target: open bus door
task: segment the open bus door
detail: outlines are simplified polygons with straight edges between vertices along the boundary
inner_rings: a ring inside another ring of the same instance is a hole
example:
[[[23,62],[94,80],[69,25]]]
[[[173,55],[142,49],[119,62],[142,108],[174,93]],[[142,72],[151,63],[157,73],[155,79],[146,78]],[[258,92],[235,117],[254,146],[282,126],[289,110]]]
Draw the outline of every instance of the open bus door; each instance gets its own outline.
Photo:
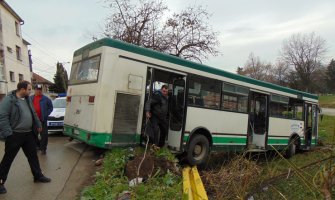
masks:
[[[181,147],[182,143],[182,139],[184,126],[185,104],[185,92],[186,74],[178,72],[172,70],[157,68],[151,68],[149,67],[147,71],[147,82],[146,87],[145,104],[153,93],[161,88],[162,85],[168,85],[169,89],[169,112],[168,117],[169,125],[167,135],[167,145],[174,150],[179,151]],[[144,134],[145,128],[147,123],[144,110],[143,115],[143,123],[142,130]]]
[[[269,95],[252,91],[251,90],[249,105],[250,110],[249,114],[248,143],[248,150],[251,151],[265,150],[266,148],[267,139],[268,133],[268,124],[269,118],[268,113],[268,96]]]
[[[182,140],[182,136],[184,120],[185,102],[185,87],[186,77],[179,77],[173,81],[173,86],[172,93],[170,97],[169,114],[169,121],[168,142],[168,146],[174,150],[175,150],[179,151],[181,146]]]
[[[318,110],[317,105],[309,103],[305,103],[304,110],[305,110],[304,115],[305,113],[305,132],[304,134],[305,148],[309,150],[312,144],[312,140],[313,136],[316,140],[317,139],[318,115]]]

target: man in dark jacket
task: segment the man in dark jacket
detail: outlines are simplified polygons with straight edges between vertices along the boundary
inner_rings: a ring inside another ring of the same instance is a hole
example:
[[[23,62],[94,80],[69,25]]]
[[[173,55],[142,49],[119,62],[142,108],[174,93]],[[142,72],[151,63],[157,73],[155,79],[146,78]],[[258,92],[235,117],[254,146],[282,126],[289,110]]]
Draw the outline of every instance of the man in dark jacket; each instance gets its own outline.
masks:
[[[168,130],[168,121],[167,117],[168,111],[168,87],[167,85],[163,85],[160,91],[156,91],[151,98],[149,98],[145,105],[146,117],[149,118],[151,123],[154,134],[153,141],[153,143],[159,147],[163,147],[164,145]]]
[[[34,178],[34,182],[40,182],[44,183],[52,181],[51,179],[44,176],[42,173],[37,155],[35,135],[34,130],[41,131],[42,129],[41,124],[35,112],[29,96],[32,87],[28,81],[20,81],[17,86],[17,90],[12,92],[7,96],[3,100],[0,104],[0,138],[5,141],[5,153],[0,164],[0,194],[3,194],[7,192],[4,186],[11,165],[21,147],[27,158]]]
[[[34,88],[35,94],[30,97],[38,117],[41,122],[42,126],[42,132],[40,132],[41,137],[41,141],[37,138],[37,145],[41,151],[44,156],[45,156],[48,143],[48,130],[47,123],[48,117],[51,113],[53,110],[53,105],[51,101],[47,96],[43,95],[42,89],[42,85],[37,84]]]

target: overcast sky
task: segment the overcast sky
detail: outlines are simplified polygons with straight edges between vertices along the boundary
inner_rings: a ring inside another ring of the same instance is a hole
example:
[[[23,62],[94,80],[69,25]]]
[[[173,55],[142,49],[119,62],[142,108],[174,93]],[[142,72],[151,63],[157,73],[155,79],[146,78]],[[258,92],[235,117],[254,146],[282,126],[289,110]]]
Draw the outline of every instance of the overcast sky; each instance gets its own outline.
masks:
[[[220,48],[222,55],[215,57],[209,57],[204,64],[235,73],[237,67],[244,65],[251,51],[263,61],[275,63],[283,42],[293,34],[314,32],[326,40],[328,49],[325,63],[329,63],[331,59],[335,57],[335,0],[329,0],[252,0],[195,0],[165,0],[166,5],[170,8],[171,12],[179,10],[189,5],[204,5],[212,15],[210,22],[214,30],[220,32],[219,39],[221,43]],[[101,33],[104,21],[110,13],[103,0],[35,0],[31,1],[23,0],[5,0],[12,7],[25,22],[22,27],[23,37],[32,44],[30,48],[32,52],[35,72],[51,80],[55,73],[56,62],[71,62],[74,51],[92,41],[92,35]],[[65,64],[66,69],[70,71],[70,64]]]

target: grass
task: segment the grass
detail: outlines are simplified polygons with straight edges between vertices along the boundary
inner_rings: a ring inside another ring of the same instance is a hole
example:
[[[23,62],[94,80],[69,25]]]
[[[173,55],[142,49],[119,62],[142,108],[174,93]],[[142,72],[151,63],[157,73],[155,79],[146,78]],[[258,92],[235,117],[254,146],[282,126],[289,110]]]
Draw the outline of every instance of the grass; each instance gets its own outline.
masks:
[[[318,164],[298,171],[298,174],[292,170],[304,166],[316,161],[335,155],[334,150],[331,145],[335,143],[334,135],[335,121],[335,116],[323,116],[323,119],[319,121],[319,140],[328,147],[324,149],[318,148],[308,152],[301,152],[290,159],[285,159],[279,156],[272,154],[267,154],[263,161],[256,159],[251,159],[251,161],[246,161],[242,159],[236,158],[232,162],[225,160],[220,164],[216,156],[214,159],[215,163],[211,166],[218,165],[221,174],[217,177],[211,172],[206,171],[201,173],[207,173],[209,179],[203,180],[215,186],[212,189],[212,193],[217,192],[219,199],[226,199],[221,195],[225,193],[230,194],[229,199],[241,199],[249,192],[255,192],[252,196],[256,199],[301,199],[305,200],[324,199],[324,183],[328,179],[321,176],[327,174],[329,170],[324,167],[335,165],[335,159]],[[86,200],[101,199],[118,199],[126,190],[130,196],[130,199],[182,199],[182,177],[173,174],[169,172],[161,176],[155,175],[146,182],[133,187],[129,187],[129,181],[124,174],[124,168],[127,161],[135,155],[143,153],[143,149],[136,149],[132,151],[128,149],[114,149],[105,156],[103,169],[96,174],[96,180],[95,184],[84,189],[82,193],[82,199]],[[163,157],[169,160],[175,159],[173,154],[164,148],[154,153],[158,157]],[[290,176],[284,176],[274,180],[257,191],[261,184],[281,174],[289,172],[291,171]],[[330,190],[331,197],[335,198],[335,191]],[[228,187],[230,184],[232,189],[230,193]],[[209,192],[210,188],[205,188]],[[256,165],[253,160],[257,161]]]
[[[206,185],[206,189],[212,199],[245,199],[251,194],[254,199],[300,199],[304,200],[325,199],[325,191],[328,191],[331,197],[335,199],[335,187],[330,183],[335,175],[334,159],[322,162],[300,170],[298,169],[315,162],[335,155],[333,146],[335,138],[334,139],[335,116],[324,116],[322,120],[319,124],[319,138],[326,147],[317,147],[307,152],[299,152],[290,159],[285,159],[273,151],[271,152],[257,154],[255,153],[246,157],[249,161],[243,160],[245,156],[240,154],[236,155],[230,155],[233,159],[223,159],[224,156],[217,155],[213,160],[215,162],[210,165],[212,171],[204,171],[202,177]],[[235,159],[239,159],[239,168],[231,164]],[[254,175],[250,178],[249,173]],[[255,166],[253,160],[258,164]],[[258,169],[261,172],[257,173]],[[290,175],[285,175],[289,172]],[[331,173],[331,176],[326,176]],[[329,183],[328,186],[324,183]]]
[[[292,173],[293,176],[281,178],[268,186],[255,195],[256,199],[302,199],[306,200],[313,199],[324,199],[324,181],[326,181],[319,175],[328,174],[329,168],[325,171],[325,166],[333,166],[335,162],[335,158],[321,163],[298,171],[298,174]],[[324,115],[322,120],[319,121],[319,142],[330,147],[324,149],[318,148],[309,152],[305,152],[299,153],[290,159],[283,159],[279,157],[276,157],[265,164],[263,164],[263,180],[270,178],[293,169],[302,167],[319,160],[321,160],[335,155],[333,146],[335,143],[334,131],[335,125],[335,116],[328,116]],[[335,197],[334,189],[330,191],[333,198]]]
[[[335,116],[330,116],[324,115],[322,119],[323,120],[319,120],[319,139],[323,144],[327,145],[334,144],[334,137],[333,139],[335,132],[334,133],[335,123]]]
[[[326,108],[335,108],[335,95],[328,95],[326,96],[320,96],[319,98],[319,102],[321,106],[321,107]]]
[[[321,170],[322,173],[322,167],[330,162],[334,163],[334,159],[332,159],[310,167],[299,170],[298,169],[298,173],[294,172],[290,172],[290,176],[284,176],[274,181],[255,195],[256,199],[302,199],[306,200],[319,199],[323,199],[322,185],[316,183],[321,181],[318,181],[318,174]],[[296,155],[292,158],[288,160],[277,158],[265,164],[263,170],[264,177],[261,179],[265,180],[275,176],[282,173],[286,173],[293,169],[302,167],[314,162],[334,155],[334,151],[330,150],[319,149],[314,151],[308,152],[300,153]]]
[[[150,199],[181,199],[182,195],[182,178],[168,171],[167,173],[161,176],[158,173],[151,177],[144,183],[131,187],[129,185],[129,180],[124,174],[124,169],[128,160],[135,155],[144,152],[140,149],[135,149],[134,151],[127,149],[114,149],[105,155],[103,168],[101,171],[96,173],[96,179],[95,184],[85,188],[82,193],[82,199],[86,200],[117,199],[124,194],[127,193],[129,199],[137,199],[141,200]],[[156,157],[175,158],[167,149],[162,149],[156,153]]]

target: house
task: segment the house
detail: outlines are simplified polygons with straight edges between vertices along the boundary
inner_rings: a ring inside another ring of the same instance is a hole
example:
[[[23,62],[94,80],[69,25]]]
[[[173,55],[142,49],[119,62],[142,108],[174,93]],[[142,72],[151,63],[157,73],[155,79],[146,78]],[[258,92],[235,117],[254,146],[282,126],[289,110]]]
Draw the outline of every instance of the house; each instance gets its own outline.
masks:
[[[38,85],[42,85],[43,91],[43,93],[49,93],[49,87],[54,84],[50,81],[35,73],[33,73],[32,80],[32,84],[34,89],[34,86],[40,84]]]
[[[24,20],[3,0],[0,0],[0,101],[9,92],[16,89],[17,83],[22,80],[32,81],[31,80],[32,75],[30,57],[28,51],[28,45],[31,45],[27,41],[22,38],[21,26],[24,24]]]

